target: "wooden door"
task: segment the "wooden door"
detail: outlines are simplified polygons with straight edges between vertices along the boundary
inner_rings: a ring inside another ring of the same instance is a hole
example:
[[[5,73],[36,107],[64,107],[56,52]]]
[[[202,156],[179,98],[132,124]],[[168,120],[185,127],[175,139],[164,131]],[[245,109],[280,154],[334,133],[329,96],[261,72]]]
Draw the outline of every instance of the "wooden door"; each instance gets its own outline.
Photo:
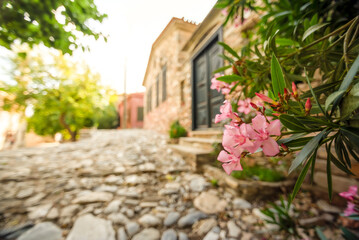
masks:
[[[223,65],[223,61],[220,56],[222,49],[217,43],[218,41],[218,37],[213,40],[194,58],[193,63],[193,110],[193,129],[202,129],[213,128],[217,126],[214,122],[215,115],[219,113],[219,109],[222,104],[224,99],[223,95],[215,90],[210,89],[211,84],[211,80],[213,76],[213,71],[219,68]]]

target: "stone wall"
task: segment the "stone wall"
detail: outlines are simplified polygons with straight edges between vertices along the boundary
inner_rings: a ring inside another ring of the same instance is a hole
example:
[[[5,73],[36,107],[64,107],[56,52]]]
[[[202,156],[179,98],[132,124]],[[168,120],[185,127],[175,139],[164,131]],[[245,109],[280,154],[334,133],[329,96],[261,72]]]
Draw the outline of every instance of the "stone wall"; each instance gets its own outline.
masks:
[[[191,35],[194,30],[196,25],[192,23],[186,22],[181,19],[173,18],[159,38],[153,45],[144,81],[144,86],[146,87],[145,102],[145,115],[144,128],[151,129],[164,133],[168,132],[170,124],[175,120],[191,118],[184,109],[190,109],[190,101],[184,100],[188,93],[189,81],[190,77],[182,71],[186,57],[185,53],[181,52],[181,48]],[[164,79],[163,71],[164,67],[166,72],[165,76],[166,80],[166,93],[164,97],[163,83]],[[157,86],[157,78],[158,80],[158,89]]]

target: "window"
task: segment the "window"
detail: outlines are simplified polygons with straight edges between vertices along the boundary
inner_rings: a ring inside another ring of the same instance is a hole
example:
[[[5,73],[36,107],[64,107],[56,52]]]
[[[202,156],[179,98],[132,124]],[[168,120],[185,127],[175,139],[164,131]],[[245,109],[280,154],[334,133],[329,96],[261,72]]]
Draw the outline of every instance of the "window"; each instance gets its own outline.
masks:
[[[142,122],[144,118],[143,115],[143,107],[138,107],[137,110],[137,121],[141,121]]]
[[[167,94],[166,77],[166,67],[165,65],[162,69],[162,102],[166,100]]]
[[[148,93],[147,94],[147,112],[150,112],[151,111],[152,103],[152,85],[149,89]]]
[[[156,81],[156,108],[159,104],[159,76],[158,74]]]
[[[184,81],[181,81],[180,86],[180,93],[181,105],[185,105],[184,88],[184,84],[185,86]]]

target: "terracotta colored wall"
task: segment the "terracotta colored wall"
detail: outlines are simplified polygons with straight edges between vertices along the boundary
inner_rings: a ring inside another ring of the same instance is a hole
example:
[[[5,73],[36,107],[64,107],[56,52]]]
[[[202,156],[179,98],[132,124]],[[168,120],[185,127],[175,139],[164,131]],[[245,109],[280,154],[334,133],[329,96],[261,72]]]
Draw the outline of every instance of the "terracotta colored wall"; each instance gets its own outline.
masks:
[[[127,95],[127,101],[126,105],[127,111],[127,128],[143,128],[143,121],[138,121],[138,108],[141,107],[143,108],[144,104],[143,99],[144,93],[135,93]],[[124,117],[124,106],[123,99],[120,99],[120,102],[117,109],[120,116],[120,124],[121,128],[124,128],[124,121],[123,123]]]

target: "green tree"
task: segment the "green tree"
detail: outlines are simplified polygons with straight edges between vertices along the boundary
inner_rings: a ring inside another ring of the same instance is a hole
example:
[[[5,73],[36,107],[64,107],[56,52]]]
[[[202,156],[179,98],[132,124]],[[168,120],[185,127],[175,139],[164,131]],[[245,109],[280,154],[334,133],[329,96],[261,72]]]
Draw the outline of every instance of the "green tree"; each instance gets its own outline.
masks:
[[[100,87],[99,82],[100,76],[91,72],[88,66],[83,63],[78,63],[71,61],[70,57],[62,55],[62,53],[54,50],[45,54],[35,51],[19,52],[12,60],[14,65],[13,76],[14,81],[6,84],[1,89],[9,94],[5,102],[5,108],[15,108],[23,112],[26,108],[32,109],[33,114],[28,120],[29,129],[33,129],[38,135],[53,135],[57,132],[66,132],[70,137],[72,141],[75,141],[79,130],[84,127],[89,127],[94,125],[94,116],[100,107],[108,102],[106,98],[106,91]]]
[[[80,47],[85,48],[76,41],[80,35],[76,33],[81,33],[85,36],[92,36],[98,39],[102,34],[96,31],[91,28],[91,22],[101,22],[108,15],[99,13],[96,6],[92,0],[64,0],[60,1],[46,0],[2,0],[0,3],[0,45],[10,49],[12,44],[17,40],[23,43],[27,43],[31,46],[41,43],[48,47],[52,47],[67,53],[71,54],[73,49]]]

